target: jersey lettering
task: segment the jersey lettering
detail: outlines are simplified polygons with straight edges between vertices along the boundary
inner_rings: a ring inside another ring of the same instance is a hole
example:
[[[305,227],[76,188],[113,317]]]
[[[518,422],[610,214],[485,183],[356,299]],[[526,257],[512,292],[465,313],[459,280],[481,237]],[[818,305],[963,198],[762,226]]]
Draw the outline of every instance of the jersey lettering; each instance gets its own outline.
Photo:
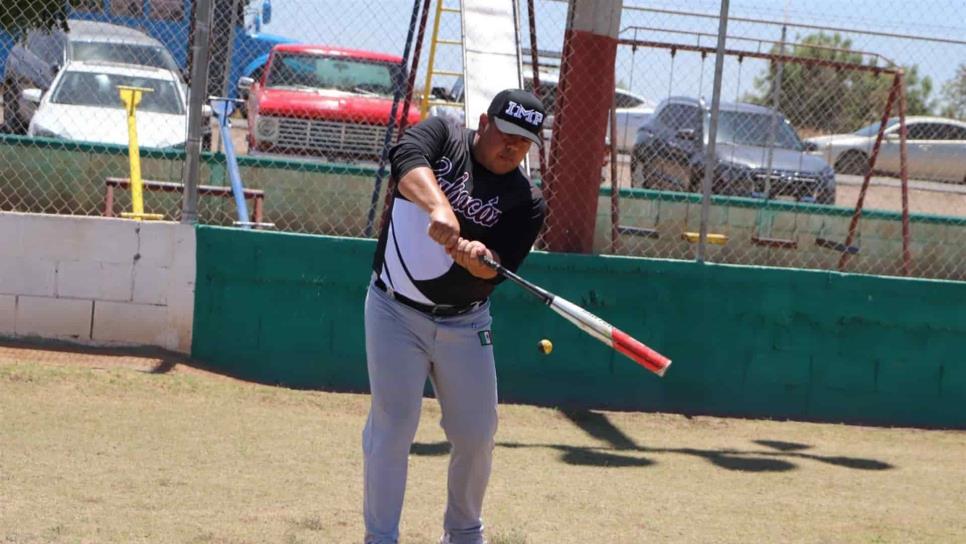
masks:
[[[449,201],[453,210],[476,224],[486,227],[492,227],[498,222],[502,212],[498,207],[500,197],[494,197],[484,203],[481,199],[472,197],[466,187],[466,182],[469,177],[469,173],[465,172],[454,182],[442,178],[438,178],[442,191]]]

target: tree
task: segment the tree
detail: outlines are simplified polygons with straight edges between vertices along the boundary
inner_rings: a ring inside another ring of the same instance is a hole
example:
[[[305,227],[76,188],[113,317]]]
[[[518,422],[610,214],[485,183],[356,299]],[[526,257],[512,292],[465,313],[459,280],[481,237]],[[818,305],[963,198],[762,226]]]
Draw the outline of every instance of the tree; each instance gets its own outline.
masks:
[[[48,30],[57,27],[67,30],[66,21],[71,7],[75,7],[85,3],[85,0],[3,0],[4,7],[0,12],[0,29],[8,32],[17,39],[29,29],[39,28]]]
[[[943,116],[966,120],[966,62],[959,65],[955,76],[943,85],[942,94],[945,104],[942,113]]]
[[[871,72],[787,62],[783,66],[780,93],[779,108],[795,127],[824,132],[851,132],[866,124],[880,119],[893,81],[891,74],[876,74]],[[819,33],[806,36],[785,47],[786,54],[795,57],[815,59],[860,65],[866,55],[852,50],[852,41],[838,34]],[[930,97],[933,83],[929,77],[920,78],[917,66],[905,68],[906,109],[908,115],[928,114],[932,108]],[[771,107],[777,87],[777,63],[773,62],[769,69],[755,79],[754,85],[759,94],[750,96],[749,101]],[[770,52],[777,53],[781,50],[776,44]],[[873,58],[867,64],[875,63]]]

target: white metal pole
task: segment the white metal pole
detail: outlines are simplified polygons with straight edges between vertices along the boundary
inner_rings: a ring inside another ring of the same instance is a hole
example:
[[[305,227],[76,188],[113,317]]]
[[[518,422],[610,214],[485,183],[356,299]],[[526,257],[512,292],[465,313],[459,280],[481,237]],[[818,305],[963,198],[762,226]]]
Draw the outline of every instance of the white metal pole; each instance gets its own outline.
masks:
[[[721,87],[729,5],[729,0],[722,0],[719,19],[719,23],[711,108],[705,160],[705,170],[702,183],[702,199],[700,228],[696,259],[699,262],[704,262],[707,242],[711,190],[714,172],[716,171],[716,137],[720,104]]]

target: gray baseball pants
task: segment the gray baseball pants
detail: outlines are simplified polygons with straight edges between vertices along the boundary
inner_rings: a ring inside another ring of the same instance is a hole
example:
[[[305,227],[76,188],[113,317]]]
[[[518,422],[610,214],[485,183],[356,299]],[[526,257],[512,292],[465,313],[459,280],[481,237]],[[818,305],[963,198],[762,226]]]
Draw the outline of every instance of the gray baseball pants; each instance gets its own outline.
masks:
[[[482,505],[490,473],[497,421],[497,397],[496,374],[490,335],[491,320],[488,303],[465,314],[449,317],[433,317],[393,300],[388,293],[370,285],[366,300],[365,317],[367,363],[371,392],[371,408],[363,434],[364,470],[364,516],[367,544],[397,543],[399,535],[399,525],[405,490],[409,452],[418,425],[426,377],[431,379],[442,412],[441,425],[452,447],[448,473],[448,494],[443,526],[454,544],[483,543]]]

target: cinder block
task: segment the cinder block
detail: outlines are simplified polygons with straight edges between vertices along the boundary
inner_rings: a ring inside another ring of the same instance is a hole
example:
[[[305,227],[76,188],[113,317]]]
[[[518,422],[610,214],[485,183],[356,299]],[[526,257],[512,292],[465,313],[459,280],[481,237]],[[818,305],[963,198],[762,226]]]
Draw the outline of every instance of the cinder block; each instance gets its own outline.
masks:
[[[749,364],[746,374],[746,387],[753,389],[760,387],[768,387],[778,385],[804,385],[809,383],[811,371],[811,360],[809,355],[805,354],[778,352],[772,352],[761,354],[756,354]]]
[[[133,302],[157,305],[167,305],[167,295],[170,285],[171,269],[167,267],[157,266],[145,263],[140,263],[134,267]]]
[[[128,264],[133,263],[134,257],[138,251],[138,236],[136,230],[138,223],[132,220],[97,218],[95,220],[85,224],[85,242],[89,250],[83,257],[106,263],[113,263]]]
[[[56,263],[51,259],[21,256],[16,258],[0,259],[0,293],[4,294],[19,295],[54,296]]]
[[[132,289],[133,267],[131,263],[106,263],[84,260],[86,261],[63,261],[58,263],[56,280],[57,284],[56,294],[60,297],[87,298],[98,300],[130,301],[132,297]]]
[[[137,232],[139,242],[138,251],[138,262],[150,265],[165,266],[170,266],[175,254],[180,224],[170,222],[150,221],[140,223]]]
[[[957,399],[962,399],[966,394],[966,360],[957,360],[948,358],[942,361],[943,370],[941,380],[941,395]]]
[[[137,250],[136,222],[122,219],[42,215],[26,215],[22,233],[22,246],[25,254],[57,260],[90,260],[117,263],[131,262]]]
[[[56,260],[64,259],[77,260],[84,248],[78,245],[75,238],[77,222],[72,218],[68,216],[38,215],[24,216],[22,231],[22,246],[25,254]]]
[[[45,338],[57,338],[88,339],[90,335],[92,301],[85,300],[28,296],[19,296],[16,308],[16,336],[39,336]]]
[[[13,213],[0,212],[0,259],[8,259],[12,257],[18,257],[22,255],[22,238],[23,222],[22,215]]]
[[[195,279],[197,268],[196,231],[193,225],[179,225],[175,242],[174,260],[168,265],[172,272],[171,280],[172,284],[169,294],[169,300],[174,293],[184,292],[188,294],[193,305]]]
[[[904,398],[915,397],[931,397],[936,395],[940,392],[942,375],[941,364],[938,360],[922,359],[918,357],[918,353],[911,352],[905,353],[898,353],[890,357],[883,357],[879,359],[876,369],[876,391],[888,394],[900,395]]]
[[[177,344],[176,334],[168,326],[168,312],[166,307],[153,305],[124,302],[97,302],[94,307],[94,319],[92,331],[92,339],[97,342],[139,345],[154,345],[171,349],[171,342]]]
[[[822,381],[824,386],[829,388],[851,392],[859,392],[868,393],[875,391],[875,374],[876,366],[874,360],[859,357],[849,358],[832,356],[826,366]]]
[[[17,297],[12,295],[0,295],[0,336],[11,336],[15,334],[15,314]]]

